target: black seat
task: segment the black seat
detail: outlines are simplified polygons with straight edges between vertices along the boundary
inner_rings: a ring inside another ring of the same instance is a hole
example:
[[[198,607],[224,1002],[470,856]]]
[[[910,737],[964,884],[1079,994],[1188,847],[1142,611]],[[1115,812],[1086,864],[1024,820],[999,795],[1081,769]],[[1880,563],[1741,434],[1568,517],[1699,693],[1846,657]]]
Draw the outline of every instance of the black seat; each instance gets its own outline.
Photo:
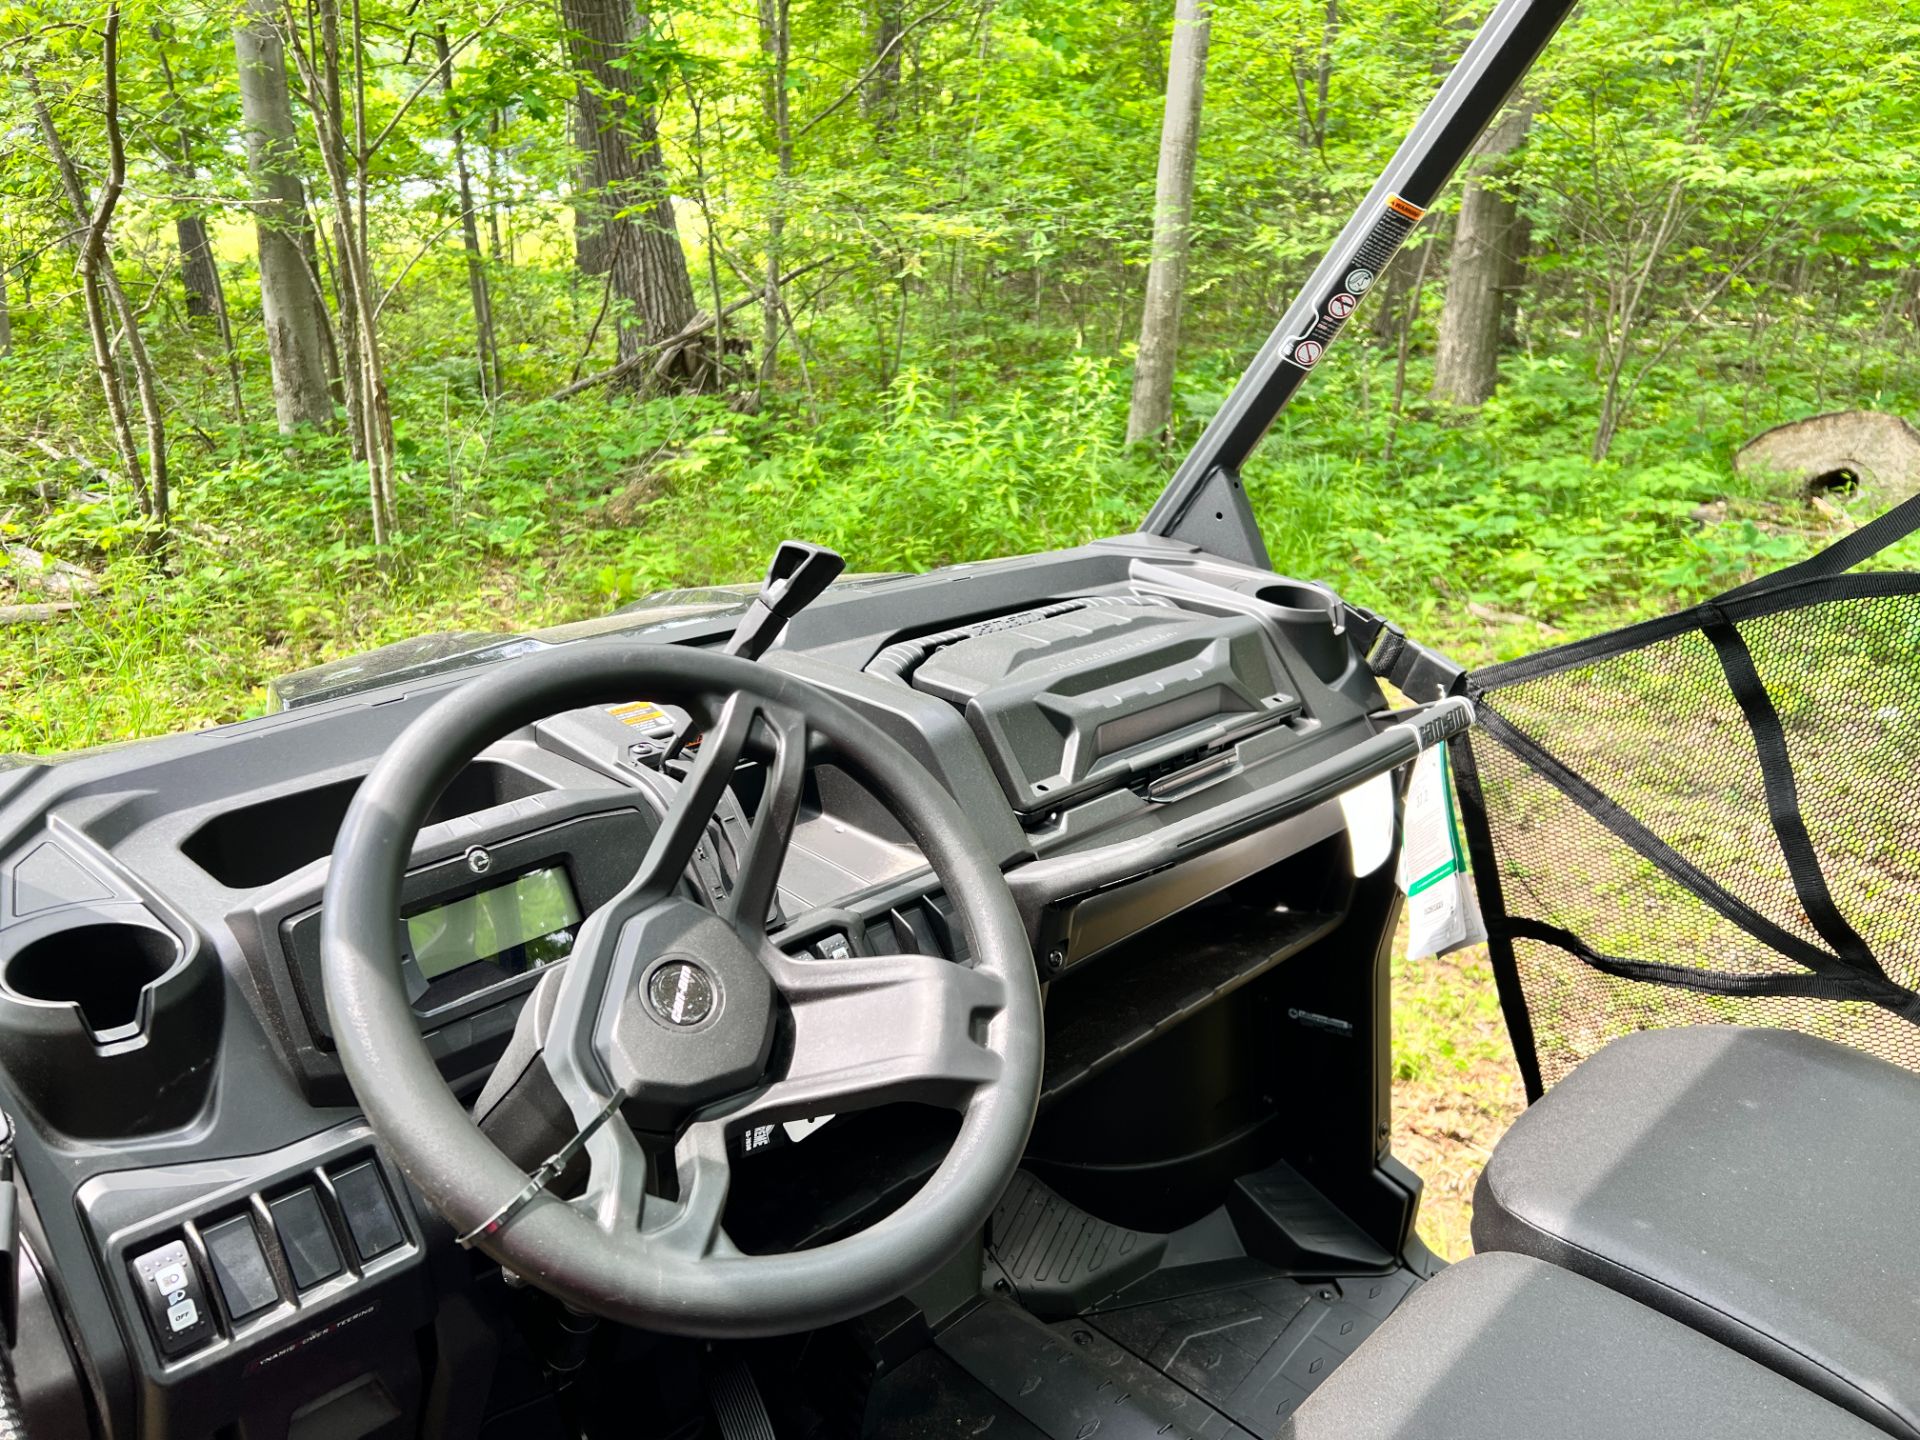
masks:
[[[1473,1236],[1476,1251],[1515,1251],[1580,1273],[1666,1313],[1900,1437],[1920,1440],[1920,1077],[1848,1048],[1792,1032],[1729,1026],[1648,1031],[1616,1040],[1579,1066],[1520,1118],[1498,1145],[1476,1188]]]
[[[1669,1318],[1560,1268],[1517,1254],[1474,1255],[1422,1286],[1303,1403],[1280,1433],[1284,1440],[1660,1440],[1879,1440],[1878,1432],[1849,1414]]]

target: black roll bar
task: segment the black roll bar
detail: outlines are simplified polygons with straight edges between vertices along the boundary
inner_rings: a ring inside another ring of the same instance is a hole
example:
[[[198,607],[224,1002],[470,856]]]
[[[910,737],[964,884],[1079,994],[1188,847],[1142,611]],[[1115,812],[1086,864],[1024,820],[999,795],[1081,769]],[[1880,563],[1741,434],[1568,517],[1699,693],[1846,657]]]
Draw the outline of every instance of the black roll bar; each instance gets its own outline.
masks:
[[[1195,543],[1211,553],[1269,568],[1269,557],[1240,480],[1241,468],[1287,402],[1317,364],[1354,309],[1506,102],[1572,7],[1575,0],[1501,0],[1281,319],[1141,524],[1141,531]]]

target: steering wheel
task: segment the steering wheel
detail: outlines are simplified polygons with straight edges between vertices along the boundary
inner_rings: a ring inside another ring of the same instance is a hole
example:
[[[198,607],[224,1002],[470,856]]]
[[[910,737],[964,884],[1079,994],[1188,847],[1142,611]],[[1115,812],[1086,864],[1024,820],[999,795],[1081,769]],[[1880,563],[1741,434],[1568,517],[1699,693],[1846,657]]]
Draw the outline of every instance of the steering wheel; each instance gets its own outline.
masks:
[[[896,741],[822,690],[778,669],[688,647],[590,640],[513,661],[462,686],[412,722],[361,784],[335,842],[323,903],[322,952],[326,1001],[340,1057],[370,1126],[420,1193],[470,1242],[523,1278],[580,1310],[669,1333],[750,1337],[817,1327],[861,1314],[924,1279],[981,1228],[1016,1169],[1037,1107],[1042,1055],[1040,999],[1029,943],[1008,888],[956,801]],[[590,1161],[585,1193],[568,1202],[544,1188],[558,1166],[542,1166],[531,1179],[482,1134],[435,1067],[406,997],[399,953],[401,888],[414,837],[432,801],[481,748],[506,733],[561,711],[641,697],[685,707],[707,726],[695,763],[626,886],[584,920],[557,984],[544,1055]],[[809,760],[831,759],[863,780],[905,825],[952,902],[969,943],[970,965],[914,954],[817,959],[783,952],[767,928]],[[721,1226],[730,1180],[727,1135],[749,1127],[840,1113],[904,1099],[957,1109],[960,1127],[944,1160],[906,1204],[859,1233],[815,1248],[761,1256],[739,1252]],[[742,757],[766,761],[766,785],[729,894],[712,910],[689,898],[681,880]],[[648,1158],[626,1118],[640,1111],[645,1129],[671,1135],[676,1186],[648,1183]]]

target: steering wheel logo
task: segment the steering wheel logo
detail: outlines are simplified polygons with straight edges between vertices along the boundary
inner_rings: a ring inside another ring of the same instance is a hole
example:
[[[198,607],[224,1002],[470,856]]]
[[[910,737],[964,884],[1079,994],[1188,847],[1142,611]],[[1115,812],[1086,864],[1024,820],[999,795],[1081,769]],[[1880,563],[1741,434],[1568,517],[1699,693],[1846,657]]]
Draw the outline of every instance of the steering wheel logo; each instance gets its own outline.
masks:
[[[670,1025],[682,1028],[698,1026],[714,1014],[719,996],[717,981],[703,968],[690,960],[673,959],[657,967],[647,982],[646,993],[649,1006],[658,1017]]]

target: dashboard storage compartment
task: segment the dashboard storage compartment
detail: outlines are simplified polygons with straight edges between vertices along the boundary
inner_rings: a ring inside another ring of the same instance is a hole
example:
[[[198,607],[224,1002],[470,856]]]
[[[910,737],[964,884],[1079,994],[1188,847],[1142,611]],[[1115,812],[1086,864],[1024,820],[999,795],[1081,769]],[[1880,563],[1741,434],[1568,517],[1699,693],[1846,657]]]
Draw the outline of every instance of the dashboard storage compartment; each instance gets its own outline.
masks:
[[[232,889],[250,889],[269,884],[327,855],[362,780],[358,776],[313,788],[294,791],[219,814],[198,828],[182,845],[183,853],[216,881]],[[476,760],[459,773],[431,808],[422,825],[431,825],[539,794],[551,788],[540,778],[498,761]]]
[[[1345,839],[1342,835],[1260,870],[1202,902],[1138,931],[1081,971],[1070,971],[1048,989],[1043,1103],[1056,1099],[1330,934],[1345,916]]]
[[[897,670],[917,690],[949,701],[963,711],[991,761],[1013,806],[1022,813],[1040,812],[1291,718],[1301,712],[1298,691],[1262,621],[1250,616],[1193,613],[1165,603],[1087,599],[991,621],[885,651],[877,665]],[[902,663],[914,651],[910,670]]]
[[[194,943],[182,940],[137,902],[77,908],[44,922],[16,924],[0,943],[0,1061],[25,1098],[55,1126],[75,1138],[121,1138],[176,1127],[200,1112],[212,1077],[205,1058],[216,1051],[223,1001],[217,962]]]

